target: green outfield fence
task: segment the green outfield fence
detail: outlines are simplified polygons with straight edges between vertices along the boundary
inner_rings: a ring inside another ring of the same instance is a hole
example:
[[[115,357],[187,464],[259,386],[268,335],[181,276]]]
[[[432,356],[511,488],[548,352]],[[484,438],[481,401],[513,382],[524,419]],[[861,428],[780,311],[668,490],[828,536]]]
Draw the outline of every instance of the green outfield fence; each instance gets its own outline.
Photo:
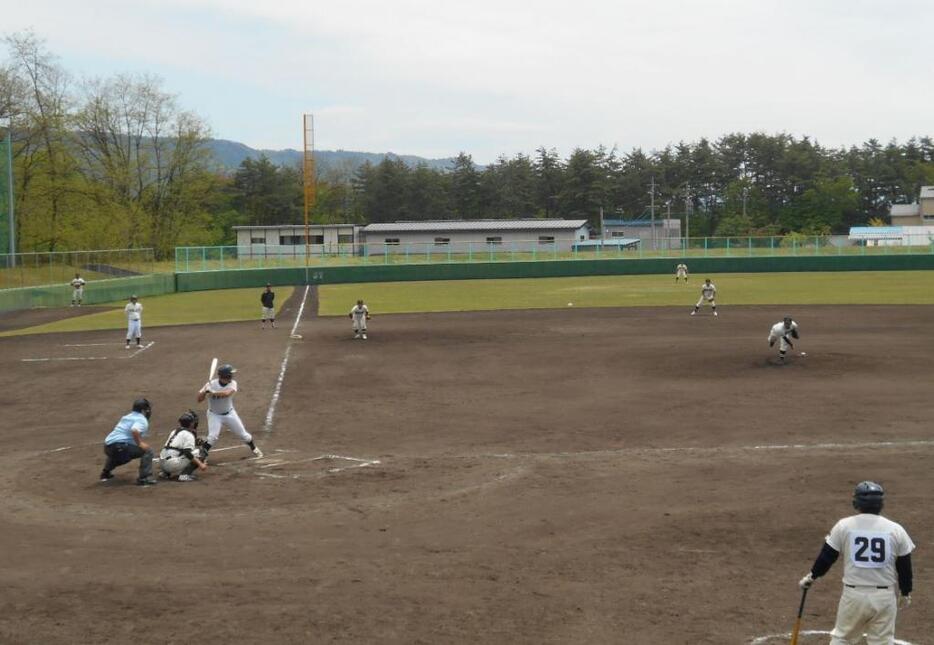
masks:
[[[736,237],[664,238],[654,241],[629,239],[627,244],[610,238],[592,247],[593,241],[578,245],[567,242],[531,240],[496,243],[468,242],[390,244],[376,243],[312,245],[307,255],[304,245],[211,246],[177,247],[175,251],[175,273],[299,267],[327,267],[380,265],[521,262],[609,259],[642,260],[656,258],[668,259],[825,256],[830,257],[856,256],[934,254],[934,243],[921,246],[905,246],[856,244],[843,236],[811,236],[791,235],[780,237]]]
[[[111,278],[89,281],[84,291],[84,305],[92,305],[127,300],[132,293],[141,296],[152,296],[175,292],[175,275],[170,273],[117,278]],[[0,290],[0,311],[23,309],[38,307],[65,307],[71,302],[72,290],[68,285],[48,285],[22,288]]]
[[[359,266],[269,267],[262,269],[236,269],[175,274],[178,292],[219,289],[261,287],[267,283],[276,285],[356,283],[437,280],[567,277],[594,275],[628,275],[674,273],[674,265],[669,258],[652,258],[640,260],[606,259],[602,260],[514,262],[460,263],[421,265],[396,264]],[[720,257],[694,258],[687,263],[692,274],[702,276],[730,273],[837,271],[934,270],[934,254],[830,256]]]

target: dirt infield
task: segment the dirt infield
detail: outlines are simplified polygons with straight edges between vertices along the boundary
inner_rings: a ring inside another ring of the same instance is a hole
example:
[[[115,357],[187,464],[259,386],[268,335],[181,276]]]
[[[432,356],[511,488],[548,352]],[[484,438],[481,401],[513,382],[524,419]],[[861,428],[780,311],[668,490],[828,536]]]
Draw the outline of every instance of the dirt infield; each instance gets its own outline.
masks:
[[[5,643],[648,643],[745,643],[790,631],[799,596],[796,582],[809,568],[834,520],[848,513],[851,488],[859,479],[879,479],[890,491],[887,514],[904,524],[916,542],[916,604],[899,619],[898,637],[914,644],[930,642],[934,628],[926,547],[934,530],[930,377],[934,353],[934,307],[796,307],[805,356],[776,367],[764,338],[786,311],[768,307],[723,307],[720,318],[687,316],[690,308],[535,311],[373,317],[369,341],[353,341],[347,318],[305,318],[297,328],[303,340],[288,339],[297,302],[291,302],[274,332],[249,323],[154,329],[144,352],[124,351],[119,332],[0,338],[0,574],[0,642]],[[226,433],[201,482],[141,488],[132,485],[136,465],[124,466],[109,484],[97,484],[103,438],[139,393],[151,398],[158,445],[204,381],[213,355],[240,368],[236,407],[267,457],[256,461]],[[840,590],[840,564],[809,595],[804,628],[829,630]],[[263,430],[287,346],[289,362],[269,433]],[[806,636],[802,644],[826,642],[827,637]]]

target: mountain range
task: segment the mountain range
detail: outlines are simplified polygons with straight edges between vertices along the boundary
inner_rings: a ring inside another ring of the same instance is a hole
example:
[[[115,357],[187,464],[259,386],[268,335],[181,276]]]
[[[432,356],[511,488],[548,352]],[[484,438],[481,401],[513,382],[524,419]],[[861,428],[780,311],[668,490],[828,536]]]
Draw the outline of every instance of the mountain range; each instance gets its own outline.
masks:
[[[367,161],[374,165],[379,164],[385,157],[400,159],[412,168],[422,163],[435,170],[450,170],[453,165],[453,158],[432,159],[411,155],[399,155],[390,152],[378,153],[338,150],[315,150],[315,159],[319,174],[325,174],[331,171],[341,173],[351,173]],[[273,150],[265,149],[255,149],[239,142],[221,139],[209,139],[206,145],[213,155],[220,170],[233,171],[246,159],[257,159],[264,155],[274,164],[282,166],[300,166],[303,158],[302,152],[294,149]]]

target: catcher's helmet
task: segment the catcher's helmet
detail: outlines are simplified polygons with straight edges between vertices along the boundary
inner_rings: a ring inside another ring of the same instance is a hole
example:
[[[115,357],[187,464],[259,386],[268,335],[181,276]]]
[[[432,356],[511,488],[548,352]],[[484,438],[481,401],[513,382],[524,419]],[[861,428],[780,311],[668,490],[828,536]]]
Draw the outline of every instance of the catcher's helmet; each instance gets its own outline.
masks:
[[[183,428],[191,429],[192,430],[197,429],[199,420],[198,419],[198,414],[191,409],[180,416],[178,420],[179,425]]]
[[[147,398],[139,398],[133,402],[132,411],[144,414],[147,419],[151,416],[151,405]]]
[[[862,512],[878,514],[882,509],[884,501],[884,490],[882,486],[872,481],[863,481],[856,486],[853,496],[853,505],[855,509]]]
[[[232,376],[237,370],[233,366],[229,364],[225,364],[218,368],[217,373],[219,377],[228,378],[232,378]]]

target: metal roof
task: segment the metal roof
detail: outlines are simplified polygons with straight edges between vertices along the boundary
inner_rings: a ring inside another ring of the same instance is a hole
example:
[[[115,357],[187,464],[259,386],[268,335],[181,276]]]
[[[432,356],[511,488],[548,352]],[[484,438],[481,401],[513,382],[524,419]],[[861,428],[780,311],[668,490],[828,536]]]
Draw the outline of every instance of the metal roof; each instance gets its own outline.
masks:
[[[604,240],[598,239],[575,242],[573,246],[577,248],[606,247],[633,246],[641,243],[641,238],[613,238]]]
[[[573,220],[549,219],[514,219],[512,220],[454,220],[377,223],[367,225],[362,229],[366,233],[404,232],[476,231],[497,231],[514,230],[518,231],[535,230],[576,230],[587,225],[587,219]]]
[[[903,227],[899,226],[884,226],[882,227],[851,227],[849,233],[848,237],[854,239],[900,239],[903,233]]]
[[[920,197],[923,199],[934,199],[934,186],[923,186],[921,188]]]
[[[652,226],[653,224],[651,219],[628,220],[616,219],[605,219],[603,222],[604,226],[612,227],[613,226],[629,227]],[[663,217],[656,217],[654,224],[656,226],[663,226],[666,221],[675,221],[675,218],[667,219]]]
[[[282,224],[276,225],[259,226],[255,225],[233,226],[232,230],[280,230],[285,229],[302,230],[306,227],[302,224]],[[360,228],[360,225],[354,224],[309,224],[309,228]]]

